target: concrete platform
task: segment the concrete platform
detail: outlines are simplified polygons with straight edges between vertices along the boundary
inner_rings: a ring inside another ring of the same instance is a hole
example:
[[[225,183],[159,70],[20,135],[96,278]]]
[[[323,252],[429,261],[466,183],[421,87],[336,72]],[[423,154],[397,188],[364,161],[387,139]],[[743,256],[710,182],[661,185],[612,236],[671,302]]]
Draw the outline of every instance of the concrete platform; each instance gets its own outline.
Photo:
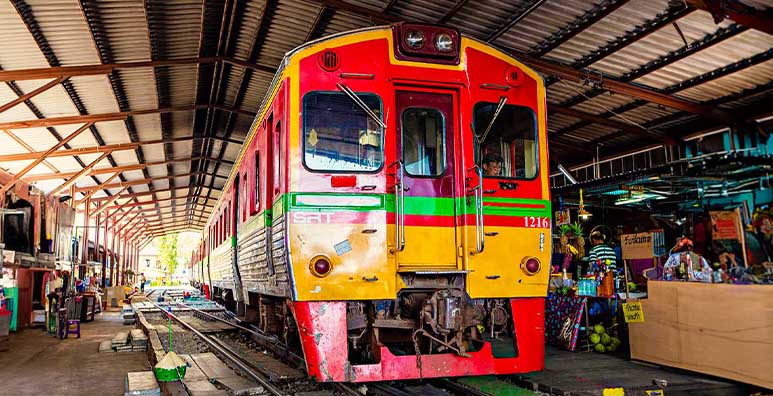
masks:
[[[682,395],[723,396],[748,395],[753,391],[753,387],[707,376],[627,360],[618,356],[589,352],[571,352],[547,346],[546,351],[545,370],[520,377],[519,385],[527,388],[557,395],[587,396],[594,395],[602,396],[604,388],[623,388],[626,395],[645,395],[647,390],[663,389],[668,396]],[[654,385],[653,380],[666,384],[664,388]]]
[[[1,394],[12,396],[41,395],[52,396],[109,395],[123,395],[127,372],[150,370],[146,352],[106,353],[98,353],[100,341],[110,340],[120,331],[129,331],[134,326],[124,326],[119,311],[97,314],[94,321],[81,324],[81,339],[72,337],[62,340],[50,336],[38,328],[27,328],[20,332],[10,334],[10,351],[0,353],[0,359],[3,363],[0,373]]]

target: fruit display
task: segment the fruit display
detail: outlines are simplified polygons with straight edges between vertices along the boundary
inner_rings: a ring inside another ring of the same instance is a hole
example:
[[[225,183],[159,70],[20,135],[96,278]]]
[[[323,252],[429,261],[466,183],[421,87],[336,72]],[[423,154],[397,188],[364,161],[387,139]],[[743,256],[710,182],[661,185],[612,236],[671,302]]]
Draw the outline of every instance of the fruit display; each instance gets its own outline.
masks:
[[[604,327],[603,325],[597,324],[590,329],[589,339],[592,345],[594,351],[602,353],[609,352],[613,352],[617,350],[621,343],[619,338],[610,335]]]

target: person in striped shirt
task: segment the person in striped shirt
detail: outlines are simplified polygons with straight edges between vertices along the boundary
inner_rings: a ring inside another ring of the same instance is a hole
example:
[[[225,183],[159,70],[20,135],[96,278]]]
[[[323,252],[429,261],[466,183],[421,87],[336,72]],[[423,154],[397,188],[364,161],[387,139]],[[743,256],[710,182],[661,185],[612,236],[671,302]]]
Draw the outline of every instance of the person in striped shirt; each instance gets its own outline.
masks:
[[[607,270],[616,271],[616,263],[617,257],[613,249],[605,243],[606,236],[598,231],[593,231],[590,236],[591,244],[592,246],[586,258],[589,266],[591,266],[600,260],[602,264],[606,264],[608,260],[609,262]]]

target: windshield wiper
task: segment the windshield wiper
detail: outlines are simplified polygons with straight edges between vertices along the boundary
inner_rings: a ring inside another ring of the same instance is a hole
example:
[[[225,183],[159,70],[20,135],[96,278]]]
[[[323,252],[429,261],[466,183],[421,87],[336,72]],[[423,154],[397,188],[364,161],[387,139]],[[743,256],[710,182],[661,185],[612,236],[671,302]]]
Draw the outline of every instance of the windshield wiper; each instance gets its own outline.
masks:
[[[484,142],[486,138],[493,126],[498,116],[505,105],[507,100],[507,96],[501,96],[499,102],[491,120],[484,131],[481,137],[478,138],[478,142],[480,143]]]
[[[375,122],[384,130],[386,130],[386,125],[350,88],[342,83],[337,83],[336,86],[352,100],[356,104]]]

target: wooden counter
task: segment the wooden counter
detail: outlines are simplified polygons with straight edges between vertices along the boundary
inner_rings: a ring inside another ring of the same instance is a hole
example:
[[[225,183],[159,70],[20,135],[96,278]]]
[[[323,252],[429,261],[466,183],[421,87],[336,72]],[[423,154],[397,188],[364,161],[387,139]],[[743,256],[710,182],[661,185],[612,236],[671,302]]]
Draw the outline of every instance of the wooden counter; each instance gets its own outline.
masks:
[[[737,285],[682,282],[648,281],[649,298],[642,301],[645,323],[629,323],[631,355],[632,359],[685,369],[773,389],[773,285]]]

